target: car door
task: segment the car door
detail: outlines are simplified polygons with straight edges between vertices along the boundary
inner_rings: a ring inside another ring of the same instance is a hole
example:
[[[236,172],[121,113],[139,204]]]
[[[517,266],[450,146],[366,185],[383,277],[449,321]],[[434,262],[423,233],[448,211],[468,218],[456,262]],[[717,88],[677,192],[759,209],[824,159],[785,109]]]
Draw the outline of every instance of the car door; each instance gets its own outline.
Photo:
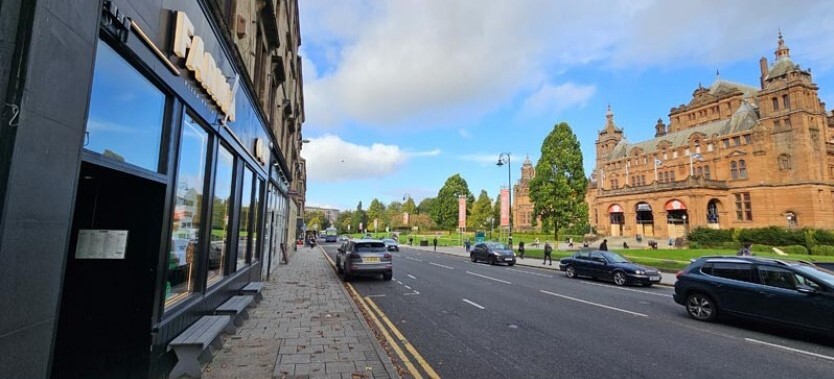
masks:
[[[577,275],[581,275],[585,276],[589,275],[588,272],[588,262],[590,258],[590,252],[579,252],[574,255],[572,259],[573,263],[574,269]]]
[[[713,280],[709,281],[710,290],[714,294],[721,309],[732,312],[749,315],[754,315],[758,306],[757,301],[759,288],[758,281],[753,275],[754,272],[752,264],[745,262],[713,262],[711,265],[711,273]]]
[[[760,265],[756,268],[761,284],[756,296],[757,304],[755,311],[757,316],[773,321],[792,324],[796,326],[827,329],[831,328],[830,322],[823,312],[817,309],[816,295],[803,293],[797,290],[798,281],[802,281],[806,279],[786,268]]]
[[[472,252],[478,260],[482,260],[486,259],[486,255],[485,251],[486,249],[486,245],[482,243],[480,243],[475,245]]]
[[[591,276],[595,278],[606,278],[606,269],[607,261],[601,253],[597,252],[590,252],[590,259],[585,262],[587,262],[586,275]]]

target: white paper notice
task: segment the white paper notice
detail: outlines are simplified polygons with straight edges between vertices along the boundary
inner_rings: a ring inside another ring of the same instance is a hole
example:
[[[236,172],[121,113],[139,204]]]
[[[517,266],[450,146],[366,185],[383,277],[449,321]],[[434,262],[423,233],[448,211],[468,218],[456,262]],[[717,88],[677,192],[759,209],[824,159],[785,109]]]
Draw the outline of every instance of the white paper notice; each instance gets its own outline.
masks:
[[[128,230],[123,230],[85,229],[87,230],[79,230],[75,256],[76,259],[124,259],[128,235]]]

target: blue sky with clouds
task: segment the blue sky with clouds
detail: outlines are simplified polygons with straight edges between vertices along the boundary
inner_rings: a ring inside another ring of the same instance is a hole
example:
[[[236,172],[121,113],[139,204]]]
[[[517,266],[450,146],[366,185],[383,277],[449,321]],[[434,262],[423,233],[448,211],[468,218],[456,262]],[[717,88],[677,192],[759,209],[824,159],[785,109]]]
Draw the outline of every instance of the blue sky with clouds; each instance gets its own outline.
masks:
[[[500,152],[512,152],[512,182],[518,180],[520,164],[528,154],[535,165],[543,139],[557,122],[569,122],[582,146],[587,175],[593,170],[595,136],[604,124],[606,107],[610,103],[617,122],[631,142],[652,138],[658,117],[668,124],[669,108],[688,102],[699,83],[706,87],[719,78],[759,87],[759,57],[773,61],[777,31],[781,29],[795,63],[810,68],[828,110],[834,106],[834,1],[793,2],[762,0],[718,1],[606,0],[572,1],[538,0],[453,0],[395,1],[373,0],[300,0],[300,8],[306,121],[303,127],[304,137],[311,140],[301,151],[308,164],[307,204],[352,209],[361,200],[366,207],[374,196],[387,204],[409,194],[417,200],[435,195],[448,177],[460,172],[474,194],[485,188],[493,199],[501,186],[507,185],[507,169],[494,165]]]

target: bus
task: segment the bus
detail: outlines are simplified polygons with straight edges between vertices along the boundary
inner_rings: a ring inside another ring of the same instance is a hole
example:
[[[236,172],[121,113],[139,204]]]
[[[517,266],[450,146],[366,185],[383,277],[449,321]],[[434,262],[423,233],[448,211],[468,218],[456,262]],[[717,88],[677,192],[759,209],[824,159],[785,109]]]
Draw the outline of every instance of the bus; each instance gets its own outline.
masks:
[[[331,227],[325,229],[325,242],[337,242],[338,236],[337,230],[336,228],[331,226]]]

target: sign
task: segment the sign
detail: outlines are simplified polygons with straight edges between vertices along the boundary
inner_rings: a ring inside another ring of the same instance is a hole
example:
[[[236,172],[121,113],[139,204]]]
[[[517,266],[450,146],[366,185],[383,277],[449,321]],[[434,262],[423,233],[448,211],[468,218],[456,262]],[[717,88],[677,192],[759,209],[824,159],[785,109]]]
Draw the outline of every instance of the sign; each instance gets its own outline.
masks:
[[[501,200],[500,209],[500,226],[509,226],[509,222],[510,218],[509,213],[509,189],[500,189],[500,202]]]
[[[403,223],[404,225],[408,225],[410,220],[409,219],[410,216],[408,212],[404,212],[403,215]]]
[[[373,223],[374,227],[374,231],[376,231],[378,227],[378,219],[375,218]]]
[[[466,200],[467,200],[466,196],[461,195],[463,196],[459,196],[459,203],[458,212],[459,212],[458,219],[458,227],[461,228],[465,228],[466,226]]]
[[[478,243],[485,242],[485,232],[481,231],[479,231],[475,233],[475,240],[474,238],[475,243]]]
[[[78,234],[75,257],[77,259],[125,259],[125,255],[128,231],[126,230],[81,229]]]
[[[686,207],[681,201],[677,200],[673,200],[666,203],[665,208],[667,211],[676,210],[684,210],[688,209]]]

